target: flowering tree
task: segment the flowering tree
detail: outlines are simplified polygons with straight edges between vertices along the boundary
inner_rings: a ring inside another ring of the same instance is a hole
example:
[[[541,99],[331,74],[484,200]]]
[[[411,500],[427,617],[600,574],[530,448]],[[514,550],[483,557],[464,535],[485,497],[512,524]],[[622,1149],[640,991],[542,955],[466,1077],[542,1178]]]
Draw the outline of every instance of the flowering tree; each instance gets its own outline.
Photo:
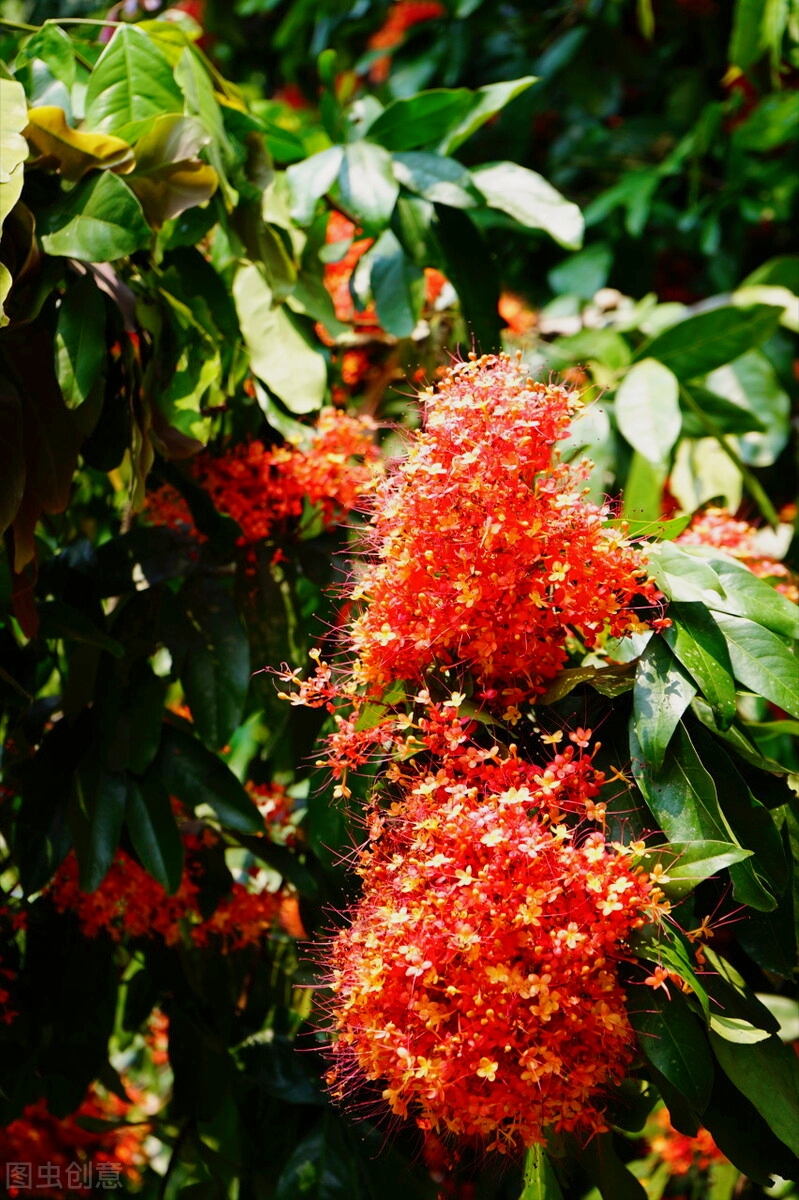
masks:
[[[595,275],[580,208],[519,159],[483,162],[484,135],[535,92],[533,76],[402,80],[419,23],[473,37],[483,18],[402,2],[361,8],[360,60],[337,18],[314,34],[320,58],[278,89],[248,77],[234,85],[236,36],[220,40],[215,8],[118,5],[109,15],[1,22],[0,506],[6,543],[0,580],[0,1043],[0,1164],[10,1196],[73,1197],[116,1186],[155,1200],[379,1196],[614,1197],[796,1195],[799,1107],[793,979],[796,965],[797,584],[789,551],[787,337],[796,326],[796,260],[774,255],[698,311],[654,294],[636,303]],[[546,307],[506,290],[500,249],[515,242],[561,259],[550,274],[566,294]],[[268,53],[288,73],[309,9],[282,12]],[[739,58],[748,44],[741,31],[758,6],[739,2],[729,47]],[[734,66],[780,62],[783,31],[770,28],[758,58]]]

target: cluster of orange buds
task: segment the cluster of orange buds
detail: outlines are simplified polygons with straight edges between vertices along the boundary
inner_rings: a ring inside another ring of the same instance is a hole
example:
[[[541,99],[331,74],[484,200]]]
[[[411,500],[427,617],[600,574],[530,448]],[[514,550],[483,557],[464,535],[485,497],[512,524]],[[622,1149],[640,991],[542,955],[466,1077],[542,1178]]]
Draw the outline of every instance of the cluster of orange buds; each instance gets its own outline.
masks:
[[[650,1153],[668,1165],[670,1174],[674,1176],[684,1175],[693,1169],[704,1171],[714,1163],[727,1163],[727,1158],[718,1147],[709,1131],[701,1126],[695,1136],[691,1137],[676,1130],[671,1123],[669,1111],[664,1107],[656,1112],[653,1119],[658,1128],[656,1133],[649,1139],[648,1148]]]
[[[369,72],[370,81],[376,84],[384,83],[388,79],[392,61],[390,53],[401,45],[409,30],[422,23],[446,15],[446,7],[437,0],[397,0],[389,8],[384,24],[369,39],[369,50],[374,51],[383,51],[387,52],[372,60]]]

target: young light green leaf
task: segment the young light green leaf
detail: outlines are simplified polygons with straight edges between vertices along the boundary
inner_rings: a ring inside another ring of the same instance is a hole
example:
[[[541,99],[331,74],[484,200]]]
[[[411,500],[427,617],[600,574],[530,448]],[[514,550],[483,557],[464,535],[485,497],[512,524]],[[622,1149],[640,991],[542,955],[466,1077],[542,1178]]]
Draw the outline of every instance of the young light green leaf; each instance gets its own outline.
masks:
[[[729,1017],[719,1014],[711,1014],[710,1021],[710,1029],[722,1038],[733,1043],[745,1045],[755,1044],[768,1039],[771,1035],[768,1031],[757,1028],[743,1018]]]
[[[672,601],[698,602],[708,604],[715,598],[725,598],[724,587],[712,566],[688,552],[685,548],[667,542],[647,547],[647,564],[661,591]]]
[[[634,364],[616,390],[615,413],[619,429],[627,442],[652,462],[659,463],[665,461],[679,435],[682,421],[679,404],[679,386],[676,376],[663,364],[652,358],[646,358]]]
[[[166,58],[147,36],[132,23],[117,28],[90,75],[86,95],[85,125],[88,131],[141,133],[157,117],[165,113],[183,113],[183,97]]]
[[[562,1200],[562,1192],[545,1147],[538,1145],[534,1145],[528,1149],[524,1163],[524,1188],[518,1200]]]
[[[451,154],[489,120],[508,105],[512,100],[538,81],[536,76],[525,76],[518,79],[487,85],[478,89],[466,114],[451,131],[443,139],[438,148],[439,154]]]
[[[472,184],[470,173],[464,166],[454,160],[431,153],[412,151],[393,154],[393,172],[397,182],[412,192],[430,201],[461,208],[474,207],[480,200]]]
[[[485,199],[488,206],[507,213],[525,227],[544,230],[560,245],[573,250],[579,249],[582,243],[584,225],[582,215],[578,206],[564,197],[539,174],[512,162],[496,162],[471,171],[473,182]]]
[[[327,370],[324,357],[313,348],[284,306],[272,307],[272,295],[257,267],[245,264],[236,274],[233,285],[233,294],[245,342],[250,355],[252,370],[294,413],[305,413],[317,410],[323,402],[327,380]]]

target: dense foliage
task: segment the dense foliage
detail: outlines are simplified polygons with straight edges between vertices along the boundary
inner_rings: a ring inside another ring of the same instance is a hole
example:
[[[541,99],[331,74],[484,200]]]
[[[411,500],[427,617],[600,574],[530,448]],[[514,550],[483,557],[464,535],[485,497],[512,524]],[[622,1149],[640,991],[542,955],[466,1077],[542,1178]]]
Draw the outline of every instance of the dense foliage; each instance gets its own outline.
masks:
[[[110,1187],[161,1198],[539,1197],[796,1196],[799,1177],[798,875],[799,596],[791,403],[799,312],[799,258],[791,254],[799,175],[790,155],[798,121],[796,7],[766,1],[566,4],[253,0],[115,5],[0,4],[0,513],[5,540],[0,573],[0,1162],[11,1196],[73,1197]]]

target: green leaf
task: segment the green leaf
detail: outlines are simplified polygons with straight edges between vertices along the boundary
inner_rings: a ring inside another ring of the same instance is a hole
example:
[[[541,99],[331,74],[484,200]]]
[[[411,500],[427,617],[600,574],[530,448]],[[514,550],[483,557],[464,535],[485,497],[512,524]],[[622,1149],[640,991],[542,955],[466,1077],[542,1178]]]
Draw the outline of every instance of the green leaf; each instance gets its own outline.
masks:
[[[753,350],[712,372],[706,379],[707,388],[721,396],[732,405],[740,406],[752,411],[765,428],[764,432],[753,430],[737,439],[736,446],[743,462],[753,466],[769,466],[775,461],[789,440],[791,401],[771,363],[762,350]],[[711,408],[702,403],[703,413],[706,419],[715,420]],[[690,394],[697,400],[693,386]],[[757,494],[753,491],[753,497],[758,500]]]
[[[325,360],[301,331],[294,319],[283,307],[273,308],[271,291],[255,265],[245,265],[237,271],[233,284],[233,294],[245,343],[250,356],[252,370],[286,405],[290,411],[299,414],[314,411],[322,405],[326,394],[327,372]]]
[[[596,242],[563,260],[547,274],[547,282],[555,295],[576,295],[582,299],[591,300],[597,291],[606,285],[613,261],[613,251],[607,242]]]
[[[499,295],[499,276],[488,247],[482,235],[464,211],[437,204],[432,229],[441,251],[441,267],[457,292],[467,327],[478,351],[486,353],[501,349],[501,322],[498,311]]]
[[[779,52],[788,11],[787,6],[770,0],[735,0],[733,26],[728,51],[729,64],[745,72],[770,50],[776,56]]]
[[[308,225],[312,221],[316,202],[330,189],[337,178],[343,161],[344,149],[340,146],[332,146],[298,163],[294,164],[287,169],[286,176],[292,200],[291,207],[291,215],[300,225]]]
[[[725,596],[723,585],[712,566],[689,552],[686,548],[668,543],[654,545],[647,548],[647,564],[655,579],[660,590],[672,601],[698,602],[708,604]]]
[[[404,151],[434,145],[454,130],[461,119],[474,104],[473,94],[466,88],[452,90],[438,89],[419,92],[415,96],[394,100],[378,116],[367,131],[368,139],[392,151]]]
[[[693,842],[672,842],[662,847],[654,847],[639,859],[647,872],[651,872],[656,863],[660,863],[669,881],[663,885],[668,895],[684,896],[699,882],[713,876],[723,869],[747,859],[753,852],[731,843],[704,840]]]
[[[768,426],[748,407],[741,404],[731,397],[722,395],[696,384],[691,384],[691,395],[703,412],[708,417],[726,434],[740,434],[752,432],[765,432]],[[707,427],[697,417],[693,410],[686,403],[682,416],[682,431],[684,437],[700,438],[706,435]],[[721,368],[722,372],[728,368]]]
[[[725,639],[709,610],[700,602],[673,602],[668,611],[673,623],[662,635],[667,644],[701,689],[716,714],[720,728],[728,728],[735,715],[736,703],[732,666]]]
[[[56,204],[43,213],[40,225],[41,241],[46,253],[92,262],[109,262],[125,257],[146,246],[152,238],[152,232],[146,221],[139,201],[121,179],[109,172],[103,172],[77,185]]]
[[[88,130],[110,133],[142,131],[155,118],[165,113],[183,113],[183,98],[167,59],[146,35],[134,25],[124,25],[115,30],[112,38],[98,60],[90,76],[86,94],[85,124]]]
[[[633,727],[644,757],[655,771],[659,771],[668,744],[684,712],[696,694],[697,688],[679,665],[663,640],[656,636],[651,638],[637,665],[633,695]]]
[[[799,255],[784,255],[769,259],[746,277],[740,284],[741,289],[753,286],[769,286],[782,287],[799,296]]]
[[[720,809],[713,779],[705,769],[697,755],[687,731],[681,721],[666,751],[661,771],[654,772],[642,753],[632,725],[630,731],[630,747],[634,776],[658,823],[670,840],[687,842],[705,840],[732,843],[736,840]]]
[[[743,1018],[729,1017],[719,1014],[711,1014],[710,1021],[710,1029],[720,1037],[732,1043],[746,1045],[755,1044],[765,1040],[771,1036],[768,1031],[757,1028]]]
[[[395,154],[392,159],[394,178],[405,188],[431,202],[443,204],[458,208],[474,207],[479,201],[479,197],[472,184],[470,173],[463,165],[452,159],[429,153],[415,151]]]
[[[10,79],[0,78],[0,232],[7,215],[19,200],[23,186],[24,162],[28,155],[28,145],[22,134],[28,123],[26,97],[22,84]],[[11,286],[12,276],[4,264],[0,276],[0,326],[7,323],[3,305]]]
[[[408,258],[392,230],[385,230],[363,258],[370,268],[369,280],[380,324],[390,334],[399,338],[411,337],[418,321],[424,298],[424,274]]]
[[[126,776],[122,773],[102,771],[92,766],[79,767],[74,778],[74,788],[68,811],[68,821],[78,861],[81,891],[89,893],[97,889],[111,866],[118,846],[124,817],[128,784]]]
[[[197,157],[200,150],[210,142],[210,136],[197,118],[166,114],[157,118],[146,134],[138,140],[135,147],[136,163],[134,172],[127,177],[127,181],[140,200],[148,220],[155,229],[192,207],[207,203],[217,189],[218,177],[214,169]]]
[[[366,141],[357,141],[345,146],[343,162],[339,174],[339,190],[342,202],[348,214],[353,214],[366,231],[378,231],[388,224],[399,193],[399,185],[394,177],[391,155],[382,147]]]
[[[722,1071],[716,1071],[711,1101],[703,1115],[702,1121],[722,1151],[749,1179],[769,1186],[773,1175],[779,1173],[785,1178],[795,1177],[796,1159],[787,1148],[772,1132],[761,1114],[733,1085]]]
[[[794,143],[799,125],[799,105],[793,90],[783,92],[777,92],[764,96],[750,114],[733,132],[732,138],[735,148],[762,153],[779,148],[784,145]]]
[[[25,61],[30,62],[37,58],[44,62],[52,76],[64,84],[67,89],[71,89],[75,82],[76,69],[75,58],[72,43],[64,30],[53,22],[47,21],[24,44],[16,59],[15,68],[18,73],[20,67]]]
[[[771,1129],[795,1154],[799,1155],[799,1062],[792,1050],[782,1044],[776,1035],[753,1045],[733,1044],[712,1031],[710,1037],[714,1053],[724,1072],[735,1086],[747,1097],[766,1120]]]
[[[59,384],[67,408],[76,408],[84,402],[100,376],[106,357],[105,332],[106,315],[102,296],[91,276],[86,276],[72,284],[59,306],[56,336],[56,361]]]
[[[526,76],[513,80],[500,82],[479,88],[473,96],[471,104],[465,115],[451,131],[443,139],[437,149],[440,154],[451,154],[489,120],[508,105],[512,100],[538,81],[536,76]]]
[[[793,716],[799,718],[799,660],[774,633],[751,620],[719,612],[715,618],[727,642],[732,667],[736,677],[744,686],[767,699]]]
[[[512,162],[496,162],[471,171],[473,183],[485,198],[487,205],[506,213],[525,227],[544,230],[560,245],[573,250],[579,249],[582,243],[584,224],[579,207],[566,199],[539,174]]]
[[[603,695],[615,696],[630,689],[633,685],[634,668],[632,663],[614,663],[601,667],[590,665],[574,668],[565,668],[552,680],[548,689],[538,700],[541,705],[552,705],[567,695],[582,683],[587,683]]]
[[[545,1147],[538,1145],[534,1145],[527,1150],[524,1162],[524,1185],[519,1200],[562,1200],[562,1193],[550,1159]]]
[[[682,995],[676,988],[672,988],[670,996],[666,996],[661,989],[645,989],[648,995],[636,997],[635,1001],[646,1002],[646,1010],[630,1007],[630,1021],[637,1035],[640,1049],[653,1065],[701,1115],[709,1100],[713,1084],[713,1061],[704,1031]]]
[[[151,771],[141,778],[130,780],[125,811],[125,819],[133,846],[142,865],[157,882],[170,894],[174,894],[180,886],[183,873],[183,841],[173,813],[169,795],[160,779]]]
[[[667,459],[669,452],[679,436],[682,420],[679,405],[679,386],[675,375],[663,364],[652,358],[646,358],[634,364],[617,389],[615,401],[615,415],[619,429],[626,441],[651,462],[660,463]]]
[[[49,600],[39,605],[40,626],[39,633],[43,638],[62,638],[96,647],[107,652],[116,658],[121,658],[125,653],[124,648],[119,642],[97,627],[93,620],[80,609],[59,600]]]
[[[229,182],[228,171],[234,160],[234,152],[226,131],[220,107],[207,71],[196,51],[191,47],[186,47],[182,53],[175,70],[174,76],[185,100],[185,109],[200,120],[211,140],[207,153],[211,163],[219,178],[223,198],[228,209],[232,209],[238,200],[238,193]],[[182,102],[178,110],[183,112],[184,106]]]
[[[192,809],[201,804],[210,805],[222,825],[238,832],[261,834],[265,825],[258,809],[241,784],[221,759],[190,734],[170,726],[165,726],[157,762],[157,769],[169,793]]]
[[[296,1200],[301,1197],[311,1200],[349,1200],[362,1194],[355,1160],[350,1146],[346,1143],[341,1125],[332,1114],[326,1113],[294,1149],[288,1162],[278,1178],[274,1194],[275,1200]]]
[[[592,1183],[596,1185],[603,1200],[644,1200],[647,1194],[642,1185],[631,1173],[617,1152],[612,1132],[593,1136],[585,1147],[578,1151],[578,1161]]]
[[[731,361],[765,341],[777,327],[783,309],[768,305],[755,305],[747,309],[731,306],[719,308],[691,317],[672,326],[646,344],[638,353],[639,357],[656,358],[680,379],[686,381],[705,374]]]
[[[92,169],[112,169],[116,171],[128,171],[133,164],[133,152],[131,146],[122,139],[107,134],[88,133],[71,128],[67,123],[64,110],[53,105],[29,109],[26,137],[47,160],[57,168],[61,177],[71,182],[76,182]]]
[[[191,580],[184,586],[180,597],[185,611],[189,633],[188,650],[181,672],[181,680],[197,731],[204,742],[213,749],[222,750],[241,721],[249,685],[250,671],[249,644],[232,598],[222,585],[208,578]]]

